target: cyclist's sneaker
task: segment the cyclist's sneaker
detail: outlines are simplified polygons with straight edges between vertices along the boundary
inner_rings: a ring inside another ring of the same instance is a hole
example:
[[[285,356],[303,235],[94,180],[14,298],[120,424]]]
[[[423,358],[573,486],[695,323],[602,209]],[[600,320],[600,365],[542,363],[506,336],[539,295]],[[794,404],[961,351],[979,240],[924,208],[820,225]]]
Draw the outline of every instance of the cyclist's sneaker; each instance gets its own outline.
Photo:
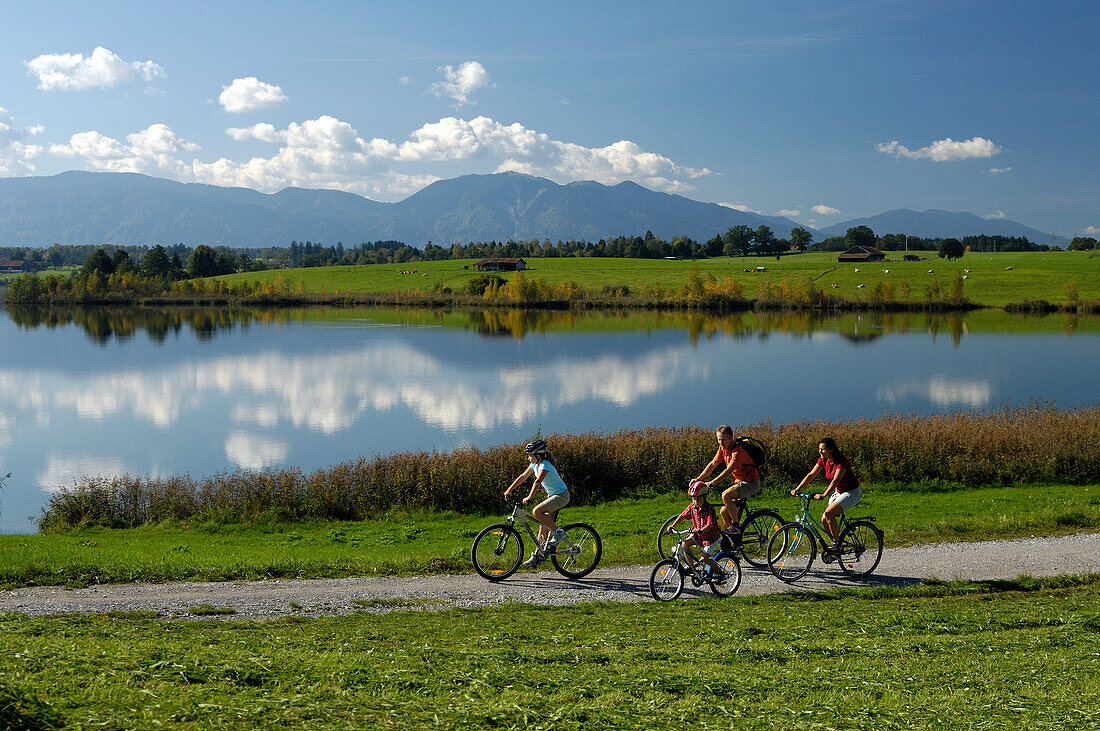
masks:
[[[550,534],[547,540],[547,546],[555,545],[566,538],[566,532],[560,528]]]
[[[543,561],[543,557],[540,551],[535,551],[531,555],[522,565],[527,568],[535,568]]]
[[[711,571],[709,578],[713,583],[719,584],[723,584],[727,580],[728,576],[727,572],[721,569],[715,571]]]
[[[840,547],[838,543],[834,543],[827,547],[823,551],[823,555],[838,556],[841,551]]]

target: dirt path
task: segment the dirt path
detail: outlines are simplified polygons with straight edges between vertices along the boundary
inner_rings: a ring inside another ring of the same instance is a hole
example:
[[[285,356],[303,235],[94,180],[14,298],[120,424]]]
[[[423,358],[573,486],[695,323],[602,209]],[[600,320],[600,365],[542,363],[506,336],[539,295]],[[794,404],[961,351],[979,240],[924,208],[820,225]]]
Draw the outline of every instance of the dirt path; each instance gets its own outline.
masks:
[[[101,585],[72,590],[54,586],[0,591],[0,611],[33,615],[122,611],[154,611],[167,618],[201,618],[189,613],[190,608],[206,604],[235,611],[222,617],[260,619],[292,615],[321,616],[363,611],[383,612],[398,609],[490,606],[510,602],[542,604],[567,604],[590,601],[651,601],[648,582],[652,565],[599,569],[582,581],[568,580],[553,571],[521,572],[500,583],[490,583],[475,574],[456,576],[370,577],[316,580]],[[980,580],[1013,578],[1021,575],[1042,576],[1100,573],[1100,533],[1054,538],[930,545],[886,550],[878,568],[867,584],[906,586],[926,578]],[[818,560],[806,578],[789,587],[766,571],[743,566],[743,583],[736,596],[854,586],[834,565],[825,566]],[[706,587],[692,589],[689,582],[685,598],[709,591]]]

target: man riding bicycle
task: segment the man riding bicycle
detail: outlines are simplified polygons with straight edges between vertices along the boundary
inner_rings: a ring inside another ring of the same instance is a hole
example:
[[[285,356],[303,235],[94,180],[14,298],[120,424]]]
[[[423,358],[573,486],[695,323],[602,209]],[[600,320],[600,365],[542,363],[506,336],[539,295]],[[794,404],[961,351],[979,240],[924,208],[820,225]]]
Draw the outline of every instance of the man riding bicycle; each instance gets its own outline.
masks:
[[[732,427],[725,423],[716,429],[718,449],[712,461],[706,465],[696,479],[703,480],[717,468],[722,467],[722,471],[713,479],[706,483],[707,489],[731,476],[735,483],[721,494],[723,504],[720,513],[726,526],[725,531],[735,536],[739,533],[738,522],[741,508],[734,501],[747,499],[760,492],[761,488],[760,477],[755,465],[747,450],[735,441]]]

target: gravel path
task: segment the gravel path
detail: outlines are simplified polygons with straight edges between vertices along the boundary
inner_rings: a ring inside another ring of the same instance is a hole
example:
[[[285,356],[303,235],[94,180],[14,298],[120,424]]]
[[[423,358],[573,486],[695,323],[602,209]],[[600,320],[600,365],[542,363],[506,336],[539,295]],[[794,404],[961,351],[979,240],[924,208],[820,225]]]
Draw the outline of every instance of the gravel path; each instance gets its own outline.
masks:
[[[500,583],[491,583],[474,574],[457,576],[371,577],[315,580],[98,585],[72,590],[54,586],[0,591],[0,611],[31,615],[148,610],[173,619],[208,618],[191,614],[189,610],[200,605],[234,609],[232,614],[214,615],[226,618],[262,619],[285,616],[327,616],[361,611],[378,612],[415,608],[485,607],[510,602],[557,605],[593,601],[652,601],[648,583],[652,565],[598,569],[581,581],[568,580],[553,571],[521,572]],[[940,544],[885,550],[881,563],[866,585],[907,586],[927,578],[973,580],[1008,579],[1022,575],[1041,576],[1100,573],[1100,533],[1054,538],[1035,538],[1017,541]],[[743,566],[743,579],[738,596],[855,586],[835,565],[823,565],[818,558],[809,574],[791,587],[781,582],[766,571]],[[690,597],[710,589],[692,589],[689,582],[683,596]]]

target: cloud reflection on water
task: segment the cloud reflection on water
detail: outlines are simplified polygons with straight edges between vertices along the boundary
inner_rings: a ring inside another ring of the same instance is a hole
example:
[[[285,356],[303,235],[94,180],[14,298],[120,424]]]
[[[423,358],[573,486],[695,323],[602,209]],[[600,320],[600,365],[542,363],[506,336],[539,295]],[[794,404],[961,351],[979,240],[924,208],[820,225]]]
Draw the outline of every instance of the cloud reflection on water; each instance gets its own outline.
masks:
[[[86,422],[127,416],[166,431],[176,425],[184,414],[202,409],[224,410],[224,417],[218,421],[272,428],[283,422],[321,434],[333,434],[347,429],[370,412],[385,412],[405,407],[422,422],[450,431],[469,429],[487,431],[504,424],[522,424],[566,405],[596,400],[624,407],[667,390],[684,380],[709,378],[710,365],[692,358],[683,346],[670,346],[633,357],[603,354],[594,358],[562,357],[519,367],[453,368],[407,344],[389,343],[328,354],[288,355],[280,353],[215,358],[141,371],[131,369],[81,376],[45,371],[0,370],[0,407],[16,414],[35,414],[37,418],[72,415]],[[231,460],[242,466],[256,464],[257,453],[238,442]]]
[[[973,409],[980,409],[989,406],[993,398],[993,386],[989,381],[976,379],[951,379],[941,374],[936,374],[926,381],[921,381],[880,385],[877,390],[878,400],[892,406],[906,399],[915,398],[928,401],[940,408],[949,408],[961,406]]]

